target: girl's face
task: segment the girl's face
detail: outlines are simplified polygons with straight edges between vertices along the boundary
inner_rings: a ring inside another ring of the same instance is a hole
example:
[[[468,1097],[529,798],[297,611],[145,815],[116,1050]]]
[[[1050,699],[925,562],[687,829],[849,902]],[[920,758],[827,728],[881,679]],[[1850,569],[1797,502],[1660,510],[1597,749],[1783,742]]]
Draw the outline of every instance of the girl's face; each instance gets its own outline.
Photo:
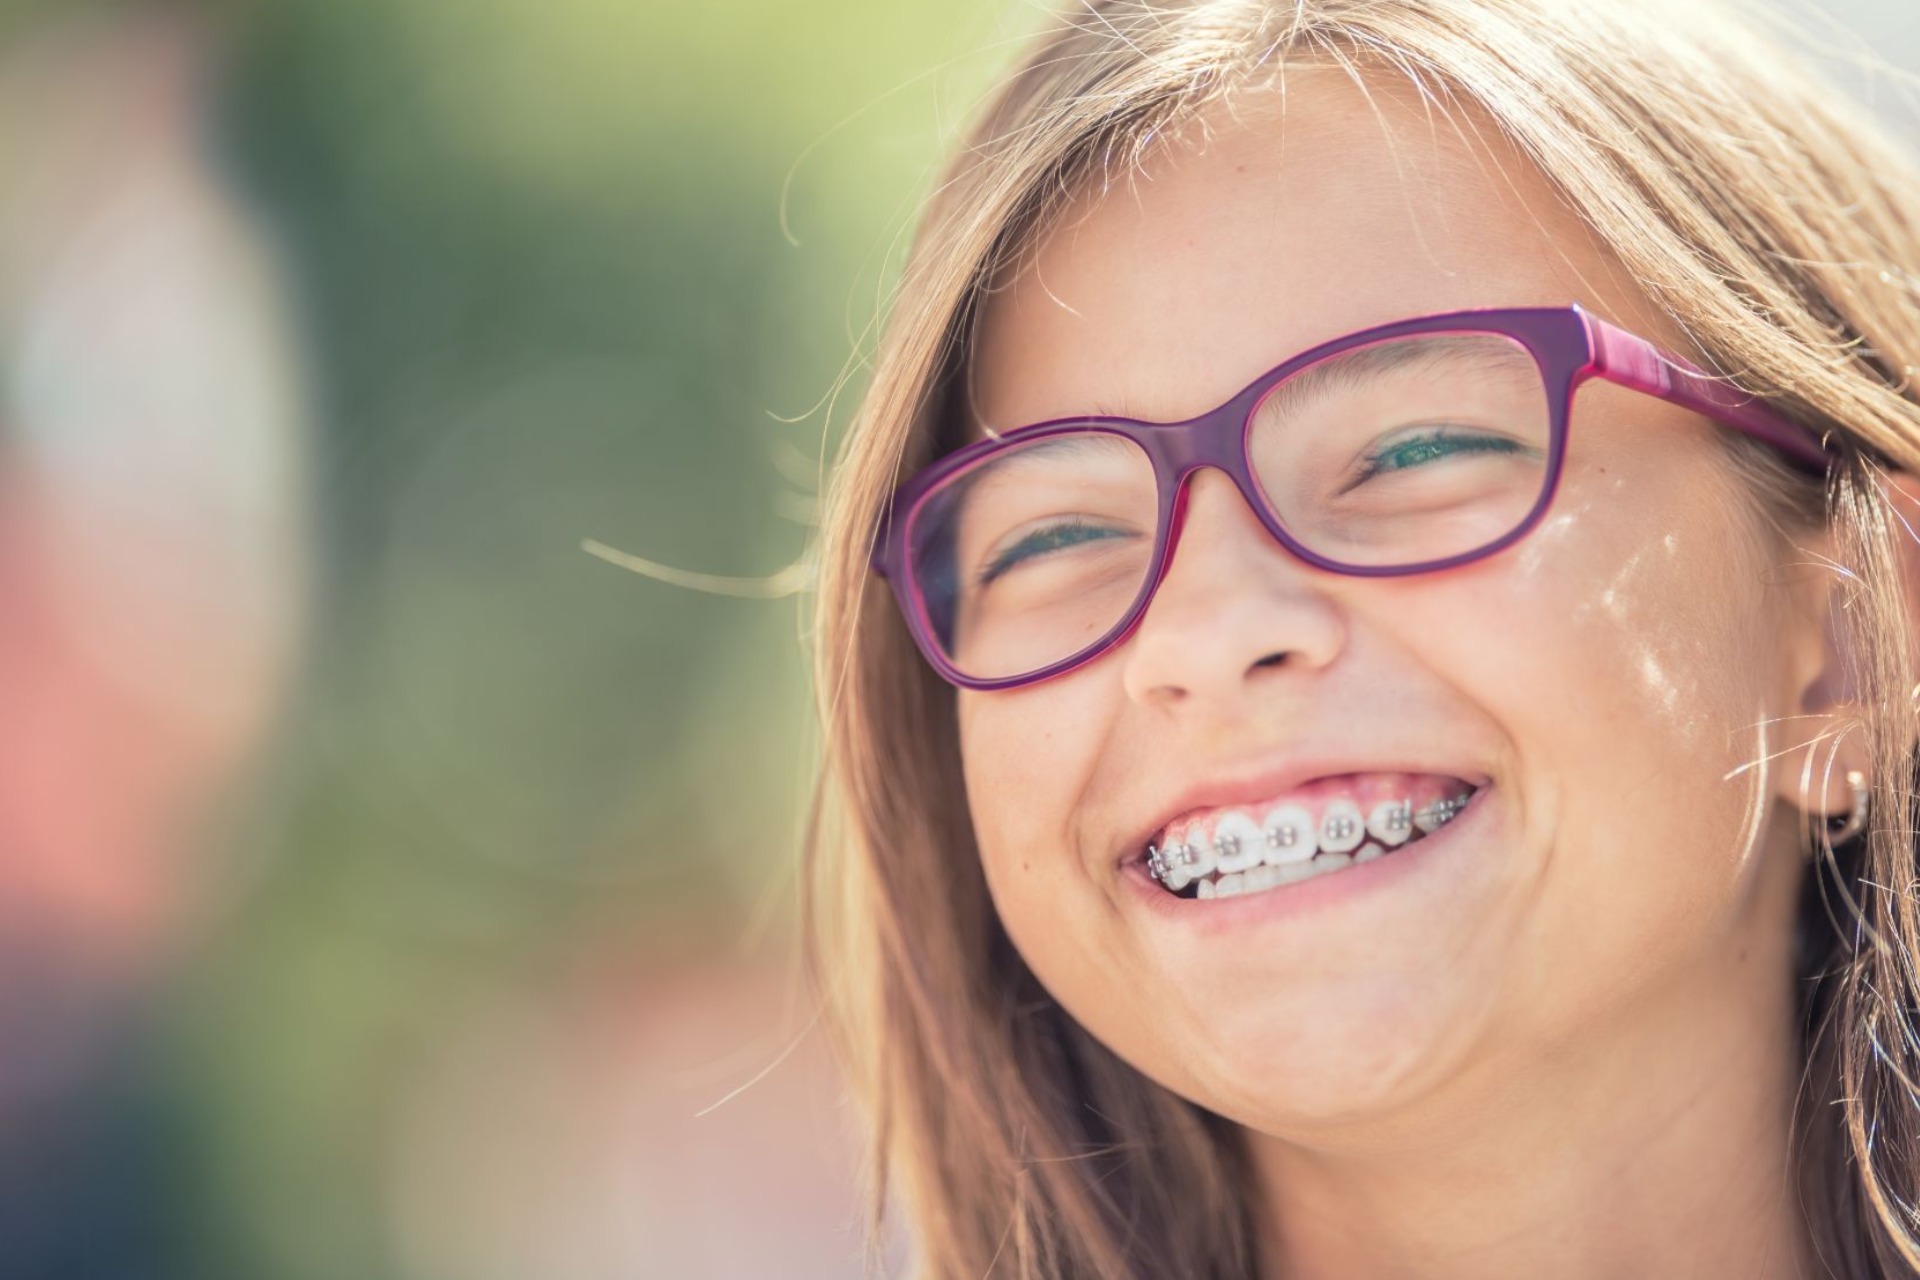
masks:
[[[1471,1103],[1691,1009],[1731,1010],[1747,1024],[1787,1025],[1800,766],[1821,722],[1800,718],[1827,665],[1823,577],[1762,522],[1705,418],[1597,380],[1578,393],[1556,505],[1525,540],[1481,562],[1441,573],[1373,580],[1324,573],[1288,556],[1219,471],[1195,474],[1176,556],[1141,626],[1124,644],[1067,675],[1016,691],[958,694],[965,779],[988,887],[1007,931],[1034,973],[1069,1013],[1124,1059],[1183,1096],[1270,1134],[1298,1134],[1375,1119],[1443,1093]],[[1344,333],[1403,317],[1468,308],[1582,304],[1673,350],[1679,335],[1599,250],[1537,171],[1387,88],[1364,95],[1338,72],[1289,72],[1284,119],[1275,94],[1240,99],[1146,169],[1086,194],[990,301],[971,378],[972,411],[982,432],[1088,411],[1172,421],[1212,407],[1283,358]],[[1344,870],[1234,899],[1178,900],[1147,878],[1137,859],[1161,829],[1206,831],[1232,809],[1256,821],[1290,798],[1321,814],[1337,798],[1460,796],[1473,787],[1472,805],[1435,834]],[[1815,773],[1814,800],[1844,810],[1844,792]]]

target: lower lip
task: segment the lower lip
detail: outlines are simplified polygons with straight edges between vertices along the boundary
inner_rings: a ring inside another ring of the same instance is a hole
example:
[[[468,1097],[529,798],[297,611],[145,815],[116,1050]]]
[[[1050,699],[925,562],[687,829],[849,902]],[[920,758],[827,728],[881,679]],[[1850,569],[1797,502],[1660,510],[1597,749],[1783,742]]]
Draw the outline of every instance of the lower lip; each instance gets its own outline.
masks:
[[[1419,873],[1463,839],[1471,839],[1484,823],[1485,799],[1493,789],[1491,783],[1478,789],[1458,816],[1420,839],[1367,862],[1265,890],[1219,898],[1182,898],[1164,889],[1150,875],[1143,861],[1128,862],[1122,877],[1152,916],[1203,935],[1231,931],[1269,921],[1287,920],[1339,907],[1351,900],[1394,885]]]

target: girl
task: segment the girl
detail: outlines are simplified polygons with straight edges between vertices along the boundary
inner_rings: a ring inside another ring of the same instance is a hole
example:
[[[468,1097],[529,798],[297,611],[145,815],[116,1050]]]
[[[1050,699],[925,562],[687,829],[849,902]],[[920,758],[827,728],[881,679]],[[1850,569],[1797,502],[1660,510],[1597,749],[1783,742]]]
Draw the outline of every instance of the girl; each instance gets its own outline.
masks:
[[[828,751],[808,849],[809,967],[874,1134],[874,1218],[897,1201],[923,1277],[1871,1277],[1920,1275],[1920,1026],[1916,1026],[1914,538],[1906,524],[1920,429],[1909,381],[1920,358],[1920,178],[1869,121],[1718,4],[1525,0],[1088,1],[1040,37],[973,127],[927,209],[860,417],[840,458],[823,537],[816,662]]]

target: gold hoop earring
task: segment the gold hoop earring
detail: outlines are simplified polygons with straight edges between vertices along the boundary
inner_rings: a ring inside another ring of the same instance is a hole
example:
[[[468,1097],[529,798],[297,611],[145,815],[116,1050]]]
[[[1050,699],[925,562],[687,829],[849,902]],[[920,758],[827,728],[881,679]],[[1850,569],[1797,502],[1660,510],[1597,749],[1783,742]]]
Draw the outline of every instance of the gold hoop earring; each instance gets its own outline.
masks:
[[[1846,781],[1852,796],[1852,806],[1840,826],[1830,829],[1827,836],[1827,843],[1831,846],[1837,846],[1851,839],[1865,829],[1870,797],[1864,773],[1858,770],[1847,770]]]

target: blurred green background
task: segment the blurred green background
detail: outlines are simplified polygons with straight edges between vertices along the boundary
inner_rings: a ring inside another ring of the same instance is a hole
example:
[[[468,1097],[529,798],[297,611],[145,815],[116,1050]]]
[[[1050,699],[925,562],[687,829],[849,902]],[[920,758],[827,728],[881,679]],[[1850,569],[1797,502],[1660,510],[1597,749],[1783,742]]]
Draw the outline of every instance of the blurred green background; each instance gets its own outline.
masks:
[[[859,1274],[847,1116],[791,984],[794,867],[814,755],[802,595],[707,592],[634,574],[582,550],[585,538],[690,573],[784,586],[809,547],[820,469],[858,396],[858,364],[937,158],[1041,6],[997,0],[742,0],[722,7],[615,0],[236,0],[207,6],[223,37],[216,132],[229,173],[279,247],[302,327],[313,395],[320,577],[303,681],[231,826],[226,903],[170,986],[164,1062],[181,1115],[177,1166],[196,1275],[251,1280],[848,1276]],[[1920,8],[1900,1],[1796,8],[1853,22],[1888,57],[1920,65]],[[19,3],[0,36],[72,18],[80,4]]]
[[[374,1277],[392,1274],[562,1274],[506,1266],[513,1241],[396,1250],[395,1134],[447,1043],[513,993],[536,1006],[584,1001],[641,1019],[655,975],[715,965],[778,970],[786,964],[800,818],[814,761],[799,598],[744,599],[652,581],[582,552],[583,538],[689,571],[746,578],[776,574],[806,554],[822,458],[852,401],[826,402],[872,321],[941,141],[990,76],[1009,16],[999,6],[762,0],[713,7],[616,0],[277,0],[234,8],[222,116],[232,168],[284,245],[309,330],[319,396],[323,581],[310,686],[296,711],[261,877],[182,987],[181,1067],[211,1127],[204,1154],[214,1262],[234,1277]],[[767,1019],[711,1046],[735,1056],[683,1097],[704,1106],[770,1063],[801,1022]],[[572,1274],[654,1274],[643,1238],[628,1258]],[[581,998],[582,972],[625,974]]]

